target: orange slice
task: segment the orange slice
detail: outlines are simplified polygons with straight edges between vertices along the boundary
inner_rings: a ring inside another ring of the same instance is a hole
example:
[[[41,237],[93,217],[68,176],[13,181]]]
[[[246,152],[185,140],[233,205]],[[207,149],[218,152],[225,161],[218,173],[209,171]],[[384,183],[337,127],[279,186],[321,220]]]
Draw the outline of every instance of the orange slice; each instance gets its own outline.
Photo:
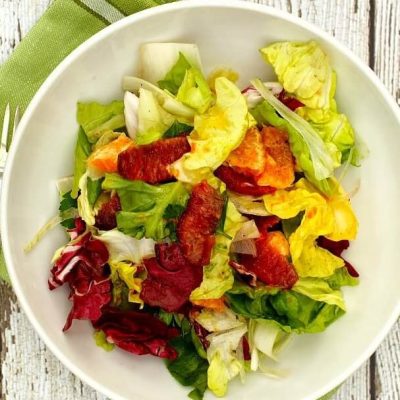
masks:
[[[224,298],[222,296],[221,298],[215,299],[196,300],[192,301],[191,302],[195,305],[207,308],[212,309],[219,312],[223,312],[225,308]]]
[[[280,189],[286,188],[292,184],[294,180],[294,162],[288,141],[288,136],[286,132],[273,127],[263,127],[261,134],[265,152],[265,168],[262,174],[256,180],[257,184],[261,186],[271,186]]]
[[[245,136],[239,147],[232,151],[227,160],[228,166],[234,167],[237,171],[250,176],[256,177],[264,171],[265,165],[265,153],[261,135],[259,131],[256,127],[252,127],[247,131]]]
[[[133,145],[133,141],[125,135],[121,134],[118,138],[94,151],[89,157],[87,161],[88,168],[95,170],[100,172],[109,173],[117,172],[118,158],[118,154],[125,150]]]

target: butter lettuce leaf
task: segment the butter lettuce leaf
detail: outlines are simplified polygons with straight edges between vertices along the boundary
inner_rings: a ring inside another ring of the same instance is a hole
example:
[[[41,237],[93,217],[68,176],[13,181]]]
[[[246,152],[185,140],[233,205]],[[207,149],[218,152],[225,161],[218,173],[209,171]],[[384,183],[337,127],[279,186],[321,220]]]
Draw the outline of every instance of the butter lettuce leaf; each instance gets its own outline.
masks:
[[[86,103],[78,102],[77,117],[78,122],[85,132],[90,143],[95,143],[105,131],[118,129],[125,127],[124,108],[124,101],[114,101],[109,104],[105,104],[105,105],[95,102]]]
[[[270,321],[278,326],[284,331],[288,333],[315,333],[324,331],[326,327],[336,320],[344,314],[344,310],[338,306],[315,300],[309,297],[291,290],[281,290],[264,287],[252,288],[247,285],[235,282],[234,287],[226,294],[231,309],[236,313],[252,319],[262,319]]]
[[[107,351],[108,352],[113,350],[115,346],[113,343],[108,342],[105,334],[102,330],[98,330],[93,333],[93,337],[97,346],[103,348],[103,350]]]
[[[177,94],[180,87],[185,77],[186,71],[191,68],[191,64],[187,60],[185,56],[179,51],[179,56],[176,62],[169,72],[165,75],[164,79],[158,81],[158,86],[162,89],[166,89],[171,93],[175,95]]]
[[[346,156],[355,145],[355,133],[346,115],[339,113],[332,109],[326,110],[317,110],[304,107],[300,107],[295,111],[301,116],[310,123],[310,124],[319,134],[325,143],[333,143],[342,154],[341,161],[345,161]]]
[[[74,177],[73,181],[71,194],[72,198],[76,199],[78,195],[79,187],[79,182],[82,176],[86,171],[86,162],[91,152],[91,145],[85,133],[80,126],[78,133],[75,149],[74,172]]]
[[[350,275],[346,267],[336,269],[335,273],[325,279],[329,285],[332,289],[338,289],[342,287],[343,286],[357,286],[359,283],[359,279]]]
[[[182,182],[175,182],[159,185],[149,185],[142,181],[133,181],[125,179],[116,174],[106,174],[102,187],[106,190],[116,190],[120,198],[122,211],[117,214],[117,226],[120,231],[137,239],[145,237],[158,241],[167,237],[170,233],[167,226],[167,221],[164,217],[165,210],[171,204],[186,206],[189,195]]]
[[[189,142],[191,146],[191,152],[186,154],[181,158],[171,165],[171,171],[177,179],[194,184],[210,177],[215,169],[223,163],[233,149],[237,147],[241,142],[249,126],[249,121],[246,101],[244,97],[236,86],[226,78],[222,77],[216,80],[216,104],[209,109],[207,113],[195,116],[194,125],[194,129],[189,138]]]
[[[213,100],[213,95],[210,89],[206,80],[201,72],[197,69],[192,67],[192,68],[186,70],[186,73],[177,94],[177,99],[186,105],[194,109],[201,114],[205,112],[209,107]]]
[[[207,370],[209,365],[206,359],[199,356],[189,334],[176,337],[169,342],[178,351],[178,356],[174,361],[166,360],[168,370],[175,379],[184,386],[192,386],[194,389],[187,395],[194,400],[199,400],[203,399],[204,393],[207,388]]]
[[[323,109],[330,107],[330,96],[331,88],[334,82],[334,76],[327,56],[315,41],[307,42],[280,42],[274,43],[260,50],[262,56],[265,61],[273,66],[279,81],[287,92],[293,95],[304,104],[311,108]]]
[[[328,282],[322,279],[314,278],[300,278],[293,287],[292,291],[299,293],[319,302],[323,302],[328,304],[335,305],[345,311],[346,309],[344,299],[342,294],[340,290],[332,289]]]
[[[159,104],[156,98],[152,92],[143,88],[142,87],[139,91],[138,122],[138,128],[135,139],[136,143],[140,145],[147,144],[162,138],[164,133],[171,127],[175,120],[174,116],[163,109]]]

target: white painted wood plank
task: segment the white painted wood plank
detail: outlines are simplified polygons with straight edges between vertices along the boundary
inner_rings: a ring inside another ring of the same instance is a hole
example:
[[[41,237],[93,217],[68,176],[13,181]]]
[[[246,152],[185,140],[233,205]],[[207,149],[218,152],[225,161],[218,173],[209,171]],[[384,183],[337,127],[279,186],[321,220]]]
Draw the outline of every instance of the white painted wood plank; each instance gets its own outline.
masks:
[[[52,0],[0,0],[0,65],[10,55],[14,48],[21,40],[37,20],[44,12],[48,7]]]
[[[374,68],[377,74],[400,105],[400,1],[396,0],[377,0],[375,5],[376,9],[375,28],[375,53]],[[375,390],[377,400],[396,400],[400,399],[400,320],[376,352]]]

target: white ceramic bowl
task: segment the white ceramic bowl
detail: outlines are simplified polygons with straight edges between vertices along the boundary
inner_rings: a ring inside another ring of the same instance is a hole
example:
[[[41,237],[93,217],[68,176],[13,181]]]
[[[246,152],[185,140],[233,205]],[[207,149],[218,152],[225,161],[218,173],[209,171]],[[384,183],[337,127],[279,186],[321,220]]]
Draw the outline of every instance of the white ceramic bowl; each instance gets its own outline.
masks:
[[[353,203],[360,222],[359,236],[347,255],[361,273],[361,285],[344,291],[349,312],[322,334],[299,336],[282,354],[282,367],[290,373],[283,380],[270,380],[259,375],[249,374],[245,386],[236,380],[230,385],[228,399],[262,399],[277,400],[316,399],[341,383],[372,354],[400,313],[400,270],[398,263],[400,228],[398,210],[400,197],[398,156],[400,147],[400,118],[398,108],[374,74],[350,52],[329,36],[301,20],[273,9],[243,2],[200,1],[181,2],[152,9],[129,17],[105,29],[78,48],[55,70],[38,92],[22,119],[9,158],[4,180],[1,215],[4,252],[14,288],[22,306],[38,333],[55,355],[74,373],[96,389],[114,399],[184,399],[188,390],[175,382],[159,358],[134,356],[119,350],[107,353],[96,347],[92,338],[92,329],[87,322],[75,321],[71,330],[65,335],[61,331],[70,307],[66,287],[50,292],[47,288],[50,260],[55,249],[65,242],[65,237],[61,229],[57,229],[47,236],[32,253],[25,255],[22,249],[38,228],[57,211],[58,198],[54,182],[56,178],[72,174],[73,152],[77,129],[75,114],[77,100],[96,100],[106,102],[122,96],[121,77],[134,73],[140,45],[145,42],[160,41],[180,41],[198,43],[206,70],[216,66],[227,65],[240,72],[242,83],[256,76],[267,78],[273,73],[262,61],[257,49],[272,41],[316,39],[329,55],[338,76],[337,98],[340,108],[348,114],[356,130],[368,144],[371,153],[360,170],[361,188]]]

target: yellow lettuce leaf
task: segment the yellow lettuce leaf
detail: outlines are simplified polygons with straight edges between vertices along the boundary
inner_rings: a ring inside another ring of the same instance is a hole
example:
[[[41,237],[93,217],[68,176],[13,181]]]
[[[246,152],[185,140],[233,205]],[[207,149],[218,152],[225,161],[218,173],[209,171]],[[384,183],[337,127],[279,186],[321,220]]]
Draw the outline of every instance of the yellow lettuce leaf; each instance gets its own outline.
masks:
[[[129,292],[128,301],[134,303],[139,303],[142,309],[144,304],[143,300],[140,298],[140,294],[142,286],[143,279],[137,276],[138,269],[137,265],[133,264],[129,262],[111,262],[109,263],[111,270],[111,278],[113,282],[118,279],[122,281],[128,286]]]
[[[267,211],[283,219],[294,218],[298,213],[305,211],[300,226],[289,236],[290,251],[293,264],[300,277],[326,277],[332,275],[336,269],[344,266],[344,261],[340,258],[335,256],[327,250],[316,246],[316,240],[320,235],[335,241],[344,240],[353,240],[357,233],[358,223],[344,190],[338,185],[337,193],[329,198],[322,195],[306,179],[301,179],[294,186],[293,190],[279,190],[272,194],[263,197]]]
[[[240,144],[250,123],[254,123],[249,116],[246,101],[238,88],[230,81],[224,77],[220,77],[215,80],[216,98],[216,104],[207,111],[207,113],[200,115],[196,115],[194,122],[194,129],[189,138],[189,142],[191,146],[191,152],[186,154],[170,166],[171,172],[178,180],[194,184],[208,178],[216,168],[222,164],[228,156],[230,152]]]

